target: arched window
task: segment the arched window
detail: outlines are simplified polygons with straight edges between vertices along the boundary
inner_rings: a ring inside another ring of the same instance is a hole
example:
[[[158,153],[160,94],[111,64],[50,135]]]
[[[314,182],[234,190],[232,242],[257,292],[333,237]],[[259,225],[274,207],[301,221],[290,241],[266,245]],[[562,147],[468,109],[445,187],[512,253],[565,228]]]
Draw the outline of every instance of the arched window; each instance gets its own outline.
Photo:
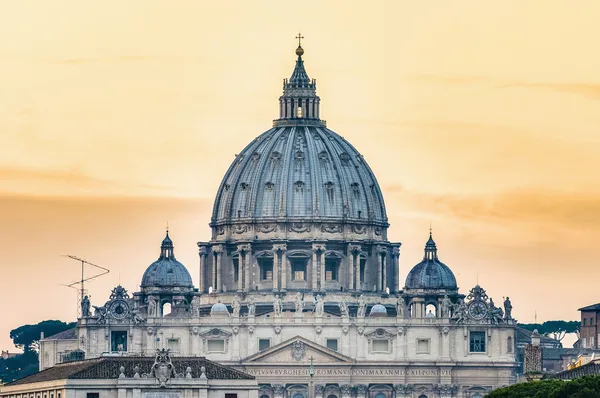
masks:
[[[269,395],[266,395],[264,394],[259,397],[261,398],[270,398]]]
[[[327,397],[328,398],[337,398],[337,396],[332,394]]]
[[[512,353],[513,351],[513,342],[512,337],[508,337],[507,340],[507,353]]]
[[[425,310],[425,317],[428,318],[436,318],[437,316],[437,309],[435,305],[431,303],[430,303],[426,305]]]
[[[472,398],[482,398],[482,395],[478,393],[474,393],[476,394],[472,395]]]
[[[381,393],[377,393],[375,396],[375,398],[386,398],[386,395],[385,394],[380,392]]]
[[[426,395],[422,394],[417,398],[428,398]]]
[[[162,316],[164,317],[172,313],[172,308],[171,303],[167,302],[166,301],[163,305],[162,310]]]
[[[294,394],[293,397],[294,398],[305,398],[304,395],[298,392]]]

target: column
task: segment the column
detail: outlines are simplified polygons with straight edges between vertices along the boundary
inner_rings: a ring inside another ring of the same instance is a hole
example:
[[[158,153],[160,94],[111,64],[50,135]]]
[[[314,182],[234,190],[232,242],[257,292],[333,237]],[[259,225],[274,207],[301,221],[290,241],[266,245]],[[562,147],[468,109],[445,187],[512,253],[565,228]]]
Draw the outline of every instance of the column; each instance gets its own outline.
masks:
[[[401,286],[399,286],[400,281],[399,280],[399,258],[400,246],[393,246],[392,249],[392,261],[394,273],[394,291],[396,292],[400,290]]]
[[[273,254],[273,291],[278,291],[280,286],[279,281],[279,272],[280,264],[281,257],[276,247],[276,245],[273,245],[273,250],[272,248]]]
[[[319,259],[320,265],[320,287],[321,291],[325,291],[325,284],[326,268],[325,263],[326,265],[325,256],[325,247],[323,247],[323,251],[321,252],[320,261]]]
[[[350,290],[354,290],[354,270],[353,265],[354,263],[352,249],[353,245],[349,245],[347,251],[346,260],[347,258],[348,267],[347,271],[348,275],[348,284],[347,288]]]
[[[213,248],[213,257],[212,266],[211,283],[210,283],[213,289],[213,293],[217,291],[216,279],[217,271],[217,258],[218,254],[219,253],[215,252],[215,248]]]
[[[205,292],[205,270],[206,264],[207,248],[204,246],[200,246],[199,249],[200,262],[199,277],[199,289],[200,293]]]
[[[382,269],[383,265],[381,249],[382,248],[378,247],[377,252],[378,265],[377,278],[377,289],[383,291],[384,289],[383,276]]]
[[[355,285],[355,290],[360,291],[361,289],[360,260],[361,246],[357,245],[353,245],[352,250],[352,255],[353,265],[355,273],[355,278],[356,282]]]
[[[287,271],[288,267],[287,260],[287,245],[282,243],[280,251],[281,250],[280,254],[281,256],[281,286],[280,290],[285,291],[287,288]]]
[[[253,263],[252,253],[250,244],[248,244],[247,247],[245,263],[245,282],[244,287],[245,291],[249,291],[252,287],[252,280],[251,276],[252,274],[251,270]]]
[[[321,244],[313,244],[312,247],[313,254],[312,257],[312,288],[313,292],[316,291],[324,289],[324,277],[323,272],[321,268],[321,258],[324,251],[324,246]]]
[[[243,291],[243,286],[244,272],[245,266],[244,268],[246,258],[245,253],[245,245],[238,245],[238,272],[237,291],[239,292]]]
[[[292,101],[291,99],[287,99],[285,100],[286,104],[286,118],[287,118],[291,117],[292,107]]]
[[[381,255],[382,255],[383,280],[382,289],[384,292],[388,286],[387,285],[387,250],[384,248]]]
[[[216,292],[220,292],[223,290],[222,281],[222,263],[223,247],[220,245],[213,247],[213,251],[215,254],[215,264],[212,266],[215,271],[215,275],[213,275],[213,278],[215,285],[212,289]]]
[[[307,117],[312,118],[314,118],[314,100],[315,99],[311,98],[309,100],[309,106],[307,110]]]

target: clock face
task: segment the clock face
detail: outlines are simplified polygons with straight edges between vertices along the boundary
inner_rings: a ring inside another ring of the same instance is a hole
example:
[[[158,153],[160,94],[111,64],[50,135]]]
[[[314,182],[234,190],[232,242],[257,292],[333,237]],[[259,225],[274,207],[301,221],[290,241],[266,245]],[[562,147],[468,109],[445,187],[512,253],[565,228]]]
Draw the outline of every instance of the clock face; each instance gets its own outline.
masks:
[[[122,301],[117,301],[112,304],[111,309],[111,313],[113,317],[118,319],[122,319],[126,317],[129,311],[129,307],[127,303]]]
[[[469,304],[468,312],[471,317],[478,320],[483,319],[486,315],[488,310],[486,304],[480,301],[474,301]]]

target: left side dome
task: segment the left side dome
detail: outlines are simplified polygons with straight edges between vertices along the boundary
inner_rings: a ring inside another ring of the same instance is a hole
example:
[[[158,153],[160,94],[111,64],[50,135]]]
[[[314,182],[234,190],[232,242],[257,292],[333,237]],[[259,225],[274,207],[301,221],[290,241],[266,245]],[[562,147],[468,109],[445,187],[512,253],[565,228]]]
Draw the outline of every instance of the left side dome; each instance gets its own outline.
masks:
[[[162,242],[161,247],[161,253],[159,259],[150,265],[144,273],[141,284],[141,288],[193,288],[193,284],[191,276],[185,266],[176,260],[173,251],[173,243],[167,231],[166,236]]]

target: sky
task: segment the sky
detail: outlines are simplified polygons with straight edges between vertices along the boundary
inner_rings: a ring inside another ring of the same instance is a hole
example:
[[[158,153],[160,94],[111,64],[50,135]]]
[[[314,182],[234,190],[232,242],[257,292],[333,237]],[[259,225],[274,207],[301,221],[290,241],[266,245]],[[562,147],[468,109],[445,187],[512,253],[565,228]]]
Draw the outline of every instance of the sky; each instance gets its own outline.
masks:
[[[463,293],[478,283],[498,302],[510,295],[514,317],[523,322],[578,318],[577,308],[600,301],[593,282],[600,276],[597,242],[600,238],[600,56],[596,48],[600,31],[600,2],[595,0],[511,1],[318,1],[288,2],[272,1],[232,2],[139,0],[91,2],[71,0],[0,0],[0,239],[3,256],[0,265],[0,349],[13,349],[8,331],[23,324],[51,318],[72,321],[76,316],[76,292],[64,286],[78,279],[78,264],[60,255],[73,254],[111,269],[111,273],[87,285],[94,305],[102,305],[118,283],[135,292],[145,268],[157,258],[167,221],[178,257],[198,281],[197,241],[210,239],[209,217],[217,187],[234,156],[277,117],[283,78],[289,77],[294,67],[297,31],[302,31],[305,66],[310,77],[317,79],[323,119],[362,153],[376,175],[383,192],[390,222],[389,239],[401,242],[401,278],[420,260],[431,222],[441,260],[452,268]]]

